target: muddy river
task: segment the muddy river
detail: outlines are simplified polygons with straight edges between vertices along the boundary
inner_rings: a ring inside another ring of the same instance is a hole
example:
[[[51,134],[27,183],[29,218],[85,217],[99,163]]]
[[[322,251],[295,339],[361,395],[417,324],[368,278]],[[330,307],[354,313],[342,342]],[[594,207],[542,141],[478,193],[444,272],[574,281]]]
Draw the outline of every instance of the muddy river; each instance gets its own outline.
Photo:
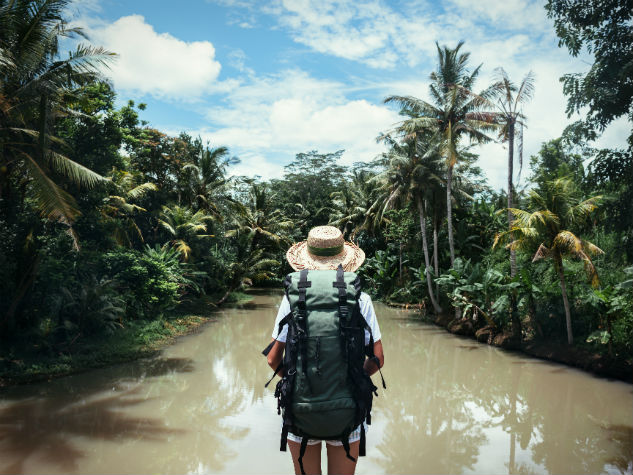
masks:
[[[198,333],[183,338],[153,358],[32,385],[10,388],[0,392],[0,473],[170,474],[195,473],[292,473],[290,454],[278,451],[280,422],[273,396],[274,384],[265,389],[264,384],[271,373],[260,350],[268,343],[281,292],[257,292],[253,301],[241,308],[225,308]],[[385,350],[387,391],[380,389],[367,438],[367,457],[361,458],[356,471],[360,474],[397,473],[481,473],[551,473],[556,474],[633,473],[633,385],[595,377],[577,370],[507,352],[451,335],[436,327],[420,323],[413,312],[376,305]]]

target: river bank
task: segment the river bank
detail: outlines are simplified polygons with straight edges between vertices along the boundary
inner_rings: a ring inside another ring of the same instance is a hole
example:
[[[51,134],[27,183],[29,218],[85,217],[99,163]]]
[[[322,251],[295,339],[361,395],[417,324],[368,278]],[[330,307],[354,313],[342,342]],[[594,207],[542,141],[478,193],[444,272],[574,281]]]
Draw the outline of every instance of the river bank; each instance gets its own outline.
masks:
[[[432,323],[443,328],[449,333],[477,340],[479,343],[491,345],[511,351],[518,351],[533,357],[564,364],[604,377],[617,379],[629,383],[633,383],[633,360],[624,360],[577,346],[570,346],[565,343],[551,342],[543,342],[535,340],[527,341],[516,341],[510,333],[501,331],[488,325],[477,328],[470,319],[459,320],[450,315],[443,314],[436,316],[426,314],[424,306],[420,304],[406,304],[391,302],[384,302],[388,305],[400,308],[413,309],[421,313],[425,321]]]
[[[204,296],[189,302],[182,303],[167,317],[149,321],[132,321],[105,338],[96,339],[79,337],[71,344],[67,344],[56,348],[31,345],[26,341],[17,342],[0,350],[0,388],[15,385],[43,381],[117,364],[153,356],[172,343],[179,337],[196,332],[202,326],[214,320],[212,313],[217,307],[214,303],[217,299],[209,296]],[[244,303],[252,298],[244,293],[234,293],[224,306]]]

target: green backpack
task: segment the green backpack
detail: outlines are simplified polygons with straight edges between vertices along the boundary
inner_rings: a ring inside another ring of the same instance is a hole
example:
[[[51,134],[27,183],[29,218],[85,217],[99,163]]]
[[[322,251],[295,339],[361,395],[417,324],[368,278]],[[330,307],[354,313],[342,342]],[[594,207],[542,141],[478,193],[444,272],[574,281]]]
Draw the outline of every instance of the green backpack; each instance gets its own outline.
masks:
[[[304,474],[302,459],[309,439],[340,440],[349,459],[356,461],[349,453],[349,436],[360,424],[361,430],[359,455],[365,456],[365,432],[363,422],[371,423],[372,398],[377,389],[363,368],[366,355],[378,365],[378,361],[373,352],[373,335],[360,311],[359,300],[361,291],[359,278],[355,273],[344,272],[340,264],[338,270],[305,270],[288,274],[284,281],[285,292],[292,311],[279,322],[279,333],[284,325],[289,324],[283,360],[266,387],[283,366],[285,374],[276,386],[275,395],[278,401],[278,413],[283,412],[283,421],[280,450],[285,452],[288,431],[302,438],[299,460],[299,464]],[[365,347],[365,329],[369,330],[370,343]],[[274,341],[262,352],[267,355]]]

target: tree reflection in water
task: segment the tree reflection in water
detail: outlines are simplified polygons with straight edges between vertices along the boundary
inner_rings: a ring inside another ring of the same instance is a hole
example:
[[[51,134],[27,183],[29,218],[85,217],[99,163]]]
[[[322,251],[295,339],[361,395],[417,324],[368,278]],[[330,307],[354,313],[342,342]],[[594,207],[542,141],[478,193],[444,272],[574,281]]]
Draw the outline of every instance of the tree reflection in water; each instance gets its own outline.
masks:
[[[380,306],[379,315],[399,315],[381,320],[387,362],[385,370],[390,387],[376,403],[377,417],[387,419],[383,437],[378,446],[381,455],[378,462],[387,473],[458,473],[472,471],[480,473],[630,473],[633,463],[633,437],[632,416],[630,389],[621,383],[608,382],[564,367],[522,357],[464,339],[440,333],[405,316],[404,312]],[[626,424],[614,424],[616,420]]]
[[[388,378],[388,388],[376,401],[376,418],[388,420],[378,449],[383,456],[377,462],[389,473],[459,473],[471,468],[478,458],[479,446],[487,440],[478,422],[467,405],[468,401],[460,384],[456,383],[458,374],[445,374],[446,368],[453,372],[461,371],[454,354],[442,352],[441,339],[430,337],[427,345],[421,345],[419,339],[411,337],[420,335],[411,331],[418,325],[405,319],[381,321],[387,364],[385,371]]]
[[[198,334],[187,337],[165,351],[161,357],[77,375],[48,383],[5,390],[0,396],[0,473],[211,473],[291,470],[290,457],[277,451],[279,422],[271,389],[262,387],[271,373],[259,351],[268,343],[281,292],[266,292],[249,305],[216,311],[217,321]],[[386,355],[385,377],[389,388],[375,400],[374,425],[368,436],[368,458],[359,465],[359,471],[383,469],[386,473],[633,473],[633,415],[630,386],[598,379],[573,370],[508,353],[445,333],[436,327],[421,324],[415,314],[376,304]]]
[[[195,467],[200,463],[212,470],[221,471],[227,456],[232,456],[225,440],[245,437],[249,430],[225,425],[221,422],[225,416],[239,411],[245,400],[243,390],[221,380],[211,371],[197,368],[192,359],[161,357],[60,379],[51,383],[13,389],[10,393],[3,394],[0,409],[0,473],[182,473]]]

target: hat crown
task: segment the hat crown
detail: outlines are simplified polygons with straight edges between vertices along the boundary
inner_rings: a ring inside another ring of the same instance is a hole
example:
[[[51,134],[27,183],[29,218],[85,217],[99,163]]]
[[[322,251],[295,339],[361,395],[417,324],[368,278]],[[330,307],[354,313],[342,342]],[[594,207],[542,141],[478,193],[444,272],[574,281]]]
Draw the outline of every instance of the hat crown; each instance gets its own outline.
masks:
[[[307,242],[308,246],[315,248],[330,248],[339,246],[343,246],[345,242],[342,233],[338,228],[331,226],[319,226],[311,229],[309,232]]]

